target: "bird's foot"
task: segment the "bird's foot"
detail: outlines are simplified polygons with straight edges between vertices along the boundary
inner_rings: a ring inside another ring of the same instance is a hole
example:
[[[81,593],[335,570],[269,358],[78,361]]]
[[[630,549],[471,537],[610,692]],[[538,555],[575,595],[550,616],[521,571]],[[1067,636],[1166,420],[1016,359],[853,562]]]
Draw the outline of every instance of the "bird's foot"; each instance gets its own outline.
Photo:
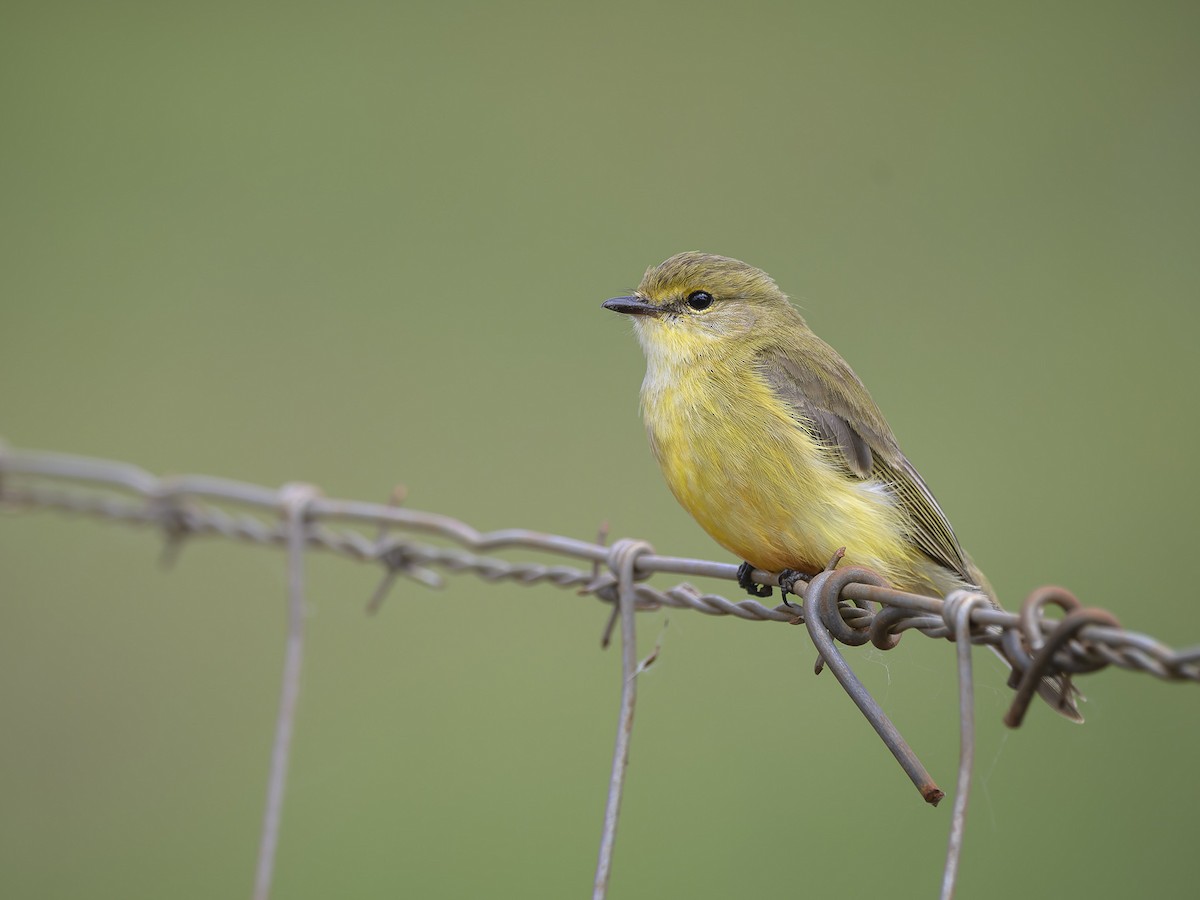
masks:
[[[737,571],[737,584],[752,597],[759,598],[766,598],[772,595],[772,586],[759,584],[751,580],[751,575],[755,567],[748,562],[742,562]]]
[[[791,569],[784,569],[779,573],[778,578],[779,585],[784,598],[784,604],[788,606],[795,606],[787,600],[787,594],[791,593],[795,594],[795,587],[798,582],[802,582],[807,583],[811,581],[812,576],[797,570]]]

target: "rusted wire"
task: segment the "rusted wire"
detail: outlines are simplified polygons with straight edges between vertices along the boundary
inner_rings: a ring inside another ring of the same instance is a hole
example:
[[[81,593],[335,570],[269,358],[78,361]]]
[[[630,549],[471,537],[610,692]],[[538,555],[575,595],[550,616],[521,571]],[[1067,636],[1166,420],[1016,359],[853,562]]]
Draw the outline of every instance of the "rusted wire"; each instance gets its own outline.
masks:
[[[835,639],[850,646],[866,644],[869,639],[867,630],[854,628],[846,623],[839,612],[838,603],[841,592],[850,583],[884,585],[883,579],[874,572],[858,567],[834,568],[841,557],[840,550],[826,570],[814,577],[805,590],[804,605],[805,624],[823,660],[895,757],[927,803],[935,806],[945,796],[879,705],[860,682],[836,647]]]
[[[1020,669],[1016,695],[1003,721],[1010,727],[1020,727],[1041,678],[1056,671],[1079,673],[1093,672],[1109,664],[1102,656],[1090,652],[1087,646],[1077,646],[1068,654],[1059,654],[1081,630],[1091,625],[1120,628],[1116,617],[1104,610],[1083,608],[1081,603],[1067,590],[1053,585],[1034,590],[1023,604],[1020,616],[1022,646],[1018,646],[1015,631],[1006,636],[1005,648],[1019,653],[1026,662]],[[1067,613],[1054,627],[1048,636],[1043,636],[1043,609],[1050,604],[1057,605]]]

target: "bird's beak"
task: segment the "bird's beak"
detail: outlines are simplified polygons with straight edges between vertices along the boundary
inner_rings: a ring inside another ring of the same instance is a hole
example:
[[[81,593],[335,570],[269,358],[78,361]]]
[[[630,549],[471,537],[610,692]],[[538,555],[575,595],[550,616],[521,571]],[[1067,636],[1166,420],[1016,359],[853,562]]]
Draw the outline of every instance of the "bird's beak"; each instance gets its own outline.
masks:
[[[636,296],[626,296],[609,299],[602,304],[604,308],[621,313],[631,315],[656,317],[662,314],[661,308],[647,302]]]

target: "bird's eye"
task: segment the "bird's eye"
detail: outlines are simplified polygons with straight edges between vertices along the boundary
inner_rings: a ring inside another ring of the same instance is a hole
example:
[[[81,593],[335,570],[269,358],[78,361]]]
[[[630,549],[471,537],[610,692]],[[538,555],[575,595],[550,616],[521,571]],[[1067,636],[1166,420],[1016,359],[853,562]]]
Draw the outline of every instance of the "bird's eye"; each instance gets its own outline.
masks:
[[[686,301],[691,308],[695,310],[701,310],[705,309],[711,305],[714,298],[708,291],[698,290],[689,294]]]

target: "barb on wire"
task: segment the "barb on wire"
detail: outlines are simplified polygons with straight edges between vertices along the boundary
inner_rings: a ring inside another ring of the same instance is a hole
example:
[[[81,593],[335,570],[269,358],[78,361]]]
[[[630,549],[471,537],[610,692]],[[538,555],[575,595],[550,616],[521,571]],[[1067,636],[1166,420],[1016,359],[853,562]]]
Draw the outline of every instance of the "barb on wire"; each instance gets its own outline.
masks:
[[[379,525],[376,543],[387,548],[380,552],[379,558],[385,568],[385,573],[367,603],[366,610],[370,616],[377,613],[398,576],[403,574],[431,588],[440,588],[443,580],[437,573],[415,564],[402,544],[385,545],[389,524],[385,522]],[[407,487],[397,484],[389,498],[388,507],[393,508],[402,504],[407,496]]]

